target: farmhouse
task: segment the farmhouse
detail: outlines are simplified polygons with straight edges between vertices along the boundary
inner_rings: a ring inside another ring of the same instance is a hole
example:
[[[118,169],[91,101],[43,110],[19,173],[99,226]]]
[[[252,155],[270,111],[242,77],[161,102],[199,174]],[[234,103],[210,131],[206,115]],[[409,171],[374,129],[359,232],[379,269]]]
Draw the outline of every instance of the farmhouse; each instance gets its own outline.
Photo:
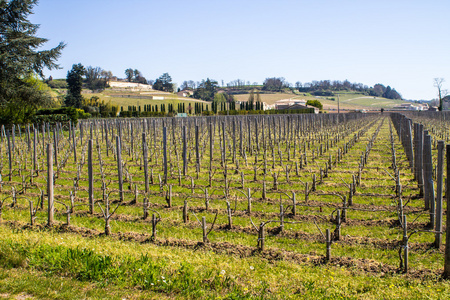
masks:
[[[279,100],[275,102],[275,109],[293,109],[288,107],[296,105],[302,105],[306,106],[306,100],[302,99],[282,99],[284,100]]]
[[[394,110],[406,110],[417,111],[421,111],[428,110],[428,105],[426,104],[420,104],[414,105],[411,103],[404,103],[393,107]]]
[[[193,95],[193,91],[191,90],[183,90],[179,92],[176,94],[180,97],[188,97],[192,95]]]
[[[314,113],[318,114],[320,110],[318,108],[308,105],[306,105],[306,100],[300,99],[302,100],[283,99],[285,100],[280,100],[275,102],[275,109],[280,110],[296,110],[310,108],[314,108]]]
[[[111,88],[125,89],[138,90],[152,90],[152,85],[138,83],[122,81],[111,81],[108,83]]]

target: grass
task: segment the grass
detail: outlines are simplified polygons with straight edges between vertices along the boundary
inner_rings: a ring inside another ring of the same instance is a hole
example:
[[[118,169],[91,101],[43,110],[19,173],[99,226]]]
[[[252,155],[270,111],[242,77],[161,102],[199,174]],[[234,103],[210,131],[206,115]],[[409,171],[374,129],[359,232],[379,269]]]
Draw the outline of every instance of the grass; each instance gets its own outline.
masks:
[[[128,299],[173,297],[178,298],[188,298],[197,297],[233,299],[238,298],[339,298],[390,299],[395,297],[409,299],[421,298],[426,295],[432,299],[445,298],[450,292],[448,282],[430,278],[423,280],[408,279],[401,275],[389,275],[379,274],[369,278],[357,268],[351,269],[327,265],[315,266],[308,264],[294,264],[281,261],[262,261],[258,256],[246,258],[216,254],[206,251],[194,251],[186,249],[125,242],[106,237],[84,238],[71,234],[56,234],[48,230],[37,232],[27,230],[14,232],[3,225],[0,229],[4,242],[1,247],[1,291],[10,295],[24,293],[35,297],[69,299],[88,297],[93,298],[103,298],[106,294],[110,298],[124,297]],[[51,284],[46,274],[56,279]],[[34,279],[39,279],[40,284],[36,284]]]

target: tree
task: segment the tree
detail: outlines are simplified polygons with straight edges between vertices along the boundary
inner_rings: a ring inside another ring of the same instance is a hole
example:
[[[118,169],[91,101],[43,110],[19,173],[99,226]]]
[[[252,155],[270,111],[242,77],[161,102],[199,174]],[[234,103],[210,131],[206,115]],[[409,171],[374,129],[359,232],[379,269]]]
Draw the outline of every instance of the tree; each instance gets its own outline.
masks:
[[[83,77],[86,71],[83,65],[80,63],[73,65],[71,70],[68,72],[66,80],[68,84],[68,90],[65,101],[65,105],[74,107],[81,108],[83,102],[83,98],[81,94],[82,89]]]
[[[285,87],[287,87],[287,85],[284,78],[283,77],[279,77],[279,78],[274,77],[272,78],[266,78],[263,84],[263,90],[274,91],[283,91],[281,90]]]
[[[133,79],[132,81],[136,83],[146,84],[147,82],[146,78],[145,78],[139,70],[135,69],[133,72]]]
[[[153,85],[153,89],[168,92],[173,92],[174,89],[173,88],[172,79],[168,73],[165,73],[162,75],[157,79],[155,81]]]
[[[213,102],[218,103],[223,103],[227,102],[227,100],[224,94],[225,93],[216,93],[214,97]]]
[[[57,47],[48,50],[37,51],[49,40],[35,36],[40,25],[32,24],[27,20],[38,0],[0,0],[0,122],[4,124],[15,122],[28,122],[33,113],[40,107],[50,104],[51,99],[46,91],[42,90],[36,82],[36,74],[43,78],[43,68],[54,69],[60,68],[56,63],[65,45],[62,41]]]
[[[254,92],[255,91],[251,90],[249,95],[248,102],[247,100],[248,104],[249,110],[253,110],[254,108],[254,103],[255,99],[254,96]]]
[[[401,95],[394,89],[393,89],[389,86],[387,86],[385,91],[382,96],[388,99],[401,99]]]
[[[86,83],[88,88],[93,91],[97,90],[101,90],[105,88],[106,86],[106,81],[101,77],[103,70],[99,67],[95,67],[89,66],[88,68],[87,66],[85,73],[86,79]]]
[[[132,81],[134,74],[134,70],[130,68],[129,68],[125,70],[125,74],[128,82],[132,82]]]
[[[185,81],[181,84],[180,89],[183,90],[189,89],[194,90],[195,88],[195,82],[192,80],[188,80],[190,81]]]
[[[105,82],[105,87],[108,87],[109,85],[109,80],[110,82],[113,78],[114,77],[112,72],[110,71],[102,70],[101,75],[101,76]]]
[[[380,97],[385,93],[386,89],[386,87],[384,85],[380,84],[375,84],[370,94],[370,95],[378,97]]]
[[[308,100],[306,103],[306,105],[308,105],[319,108],[321,111],[323,108],[323,107],[322,103],[318,100]]]
[[[193,97],[197,99],[201,99],[207,101],[213,101],[215,96],[218,85],[217,81],[208,79],[207,77],[207,81],[203,80],[202,81],[198,86],[198,87],[194,92]]]
[[[447,94],[447,90],[443,90],[442,87],[443,82],[445,81],[444,78],[434,78],[434,85],[438,90],[439,107],[439,111],[442,111],[443,109],[443,99]]]

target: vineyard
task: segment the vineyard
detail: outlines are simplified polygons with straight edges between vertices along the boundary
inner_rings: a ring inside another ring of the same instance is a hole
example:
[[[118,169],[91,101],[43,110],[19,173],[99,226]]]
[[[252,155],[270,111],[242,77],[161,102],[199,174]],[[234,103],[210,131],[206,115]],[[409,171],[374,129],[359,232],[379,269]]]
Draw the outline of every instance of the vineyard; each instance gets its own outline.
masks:
[[[444,144],[449,142],[450,121],[447,114],[422,112],[418,114],[348,114],[240,116],[174,118],[93,119],[73,124],[14,126],[9,129],[2,127],[0,149],[0,268],[0,297],[8,298],[20,293],[39,298],[216,298],[231,299],[254,298],[352,298],[356,299],[419,298],[441,299],[450,297],[450,285],[443,277],[446,236],[445,169]]]

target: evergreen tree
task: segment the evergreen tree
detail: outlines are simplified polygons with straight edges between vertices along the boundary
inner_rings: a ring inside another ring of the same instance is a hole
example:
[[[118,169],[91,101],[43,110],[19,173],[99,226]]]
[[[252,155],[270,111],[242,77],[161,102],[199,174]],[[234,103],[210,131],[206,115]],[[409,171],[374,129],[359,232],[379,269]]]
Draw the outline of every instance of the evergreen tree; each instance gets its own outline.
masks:
[[[42,88],[42,84],[36,78],[36,74],[43,78],[43,68],[54,69],[60,67],[55,63],[66,44],[61,43],[56,47],[49,50],[36,51],[49,40],[35,36],[39,26],[31,23],[27,20],[38,0],[12,0],[10,1],[0,0],[0,122],[4,124],[15,122],[27,122],[31,116],[39,107],[51,104],[51,98],[46,90]]]
[[[85,67],[80,63],[73,65],[71,70],[68,72],[66,80],[68,84],[68,91],[65,100],[65,105],[74,107],[81,108],[83,100],[81,93],[82,90],[83,76],[85,73]]]
[[[157,79],[155,81],[153,85],[153,89],[168,92],[173,92],[173,87],[172,80],[171,76],[167,73],[165,73],[162,75]]]
[[[197,99],[201,99],[207,101],[213,101],[216,93],[216,88],[218,87],[217,82],[217,81],[208,79],[207,77],[207,81],[203,80],[202,81],[199,86],[194,92],[193,97]]]

